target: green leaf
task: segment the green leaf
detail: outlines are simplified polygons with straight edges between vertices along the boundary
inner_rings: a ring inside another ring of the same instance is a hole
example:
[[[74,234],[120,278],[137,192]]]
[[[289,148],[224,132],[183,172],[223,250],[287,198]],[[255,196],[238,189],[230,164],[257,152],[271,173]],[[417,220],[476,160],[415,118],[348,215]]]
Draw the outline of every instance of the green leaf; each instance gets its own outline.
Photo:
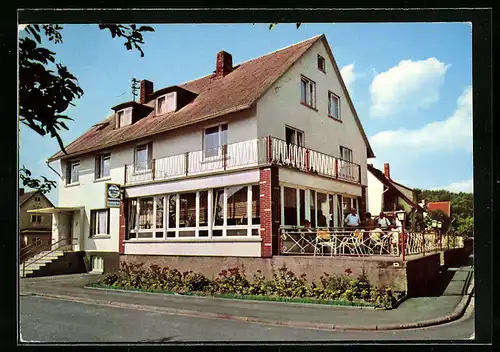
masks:
[[[301,25],[301,23],[296,23],[296,29],[300,29],[299,28]]]
[[[138,31],[140,32],[144,31],[151,32],[155,32],[154,28],[153,28],[149,26],[143,26],[139,27]]]
[[[271,23],[269,26],[269,30],[271,30],[278,24],[276,23]]]

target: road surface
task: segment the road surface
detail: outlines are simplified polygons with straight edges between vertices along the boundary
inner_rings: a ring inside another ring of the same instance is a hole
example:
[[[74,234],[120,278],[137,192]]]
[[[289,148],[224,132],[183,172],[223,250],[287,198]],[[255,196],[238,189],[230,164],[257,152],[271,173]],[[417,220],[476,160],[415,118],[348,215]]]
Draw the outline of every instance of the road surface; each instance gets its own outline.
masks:
[[[474,331],[473,313],[458,321],[434,327],[411,330],[367,332],[322,331],[318,330],[291,328],[216,319],[210,319],[171,315],[165,313],[144,311],[127,308],[117,308],[52,299],[34,296],[22,296],[20,300],[21,332],[22,341],[100,343],[105,342],[123,343],[144,342],[185,342],[208,341],[256,342],[273,341],[277,342],[300,341],[375,340],[462,340],[469,339]]]

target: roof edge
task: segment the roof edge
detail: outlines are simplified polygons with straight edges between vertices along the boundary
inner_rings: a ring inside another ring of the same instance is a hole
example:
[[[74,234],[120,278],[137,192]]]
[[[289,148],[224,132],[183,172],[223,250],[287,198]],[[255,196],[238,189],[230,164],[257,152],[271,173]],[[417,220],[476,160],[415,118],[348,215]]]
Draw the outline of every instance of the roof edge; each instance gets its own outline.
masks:
[[[205,115],[193,121],[176,126],[172,128],[168,128],[161,130],[155,131],[149,134],[145,134],[139,138],[131,140],[123,141],[119,141],[97,147],[90,148],[74,153],[69,153],[65,155],[57,157],[56,156],[59,152],[55,154],[46,161],[50,162],[55,161],[83,155],[89,153],[108,148],[132,142],[139,139],[148,137],[156,135],[173,130],[191,125],[218,117],[241,111],[252,108],[252,104],[244,104],[215,114],[209,115]]]
[[[322,35],[321,38],[324,42],[328,54],[333,63],[334,68],[337,75],[340,83],[345,95],[349,106],[364,140],[367,148],[367,158],[375,158],[375,155],[364,130],[356,110],[350,96],[337,64],[330,46],[327,40],[325,35]]]

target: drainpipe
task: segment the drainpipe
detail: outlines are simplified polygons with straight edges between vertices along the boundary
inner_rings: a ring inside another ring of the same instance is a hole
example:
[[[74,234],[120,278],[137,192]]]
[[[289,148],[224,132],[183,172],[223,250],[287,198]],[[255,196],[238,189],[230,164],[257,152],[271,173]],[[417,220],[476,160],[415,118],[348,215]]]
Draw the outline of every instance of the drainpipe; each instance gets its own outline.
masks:
[[[48,159],[46,162],[47,166],[57,174],[62,181],[62,176],[50,165],[50,161]]]

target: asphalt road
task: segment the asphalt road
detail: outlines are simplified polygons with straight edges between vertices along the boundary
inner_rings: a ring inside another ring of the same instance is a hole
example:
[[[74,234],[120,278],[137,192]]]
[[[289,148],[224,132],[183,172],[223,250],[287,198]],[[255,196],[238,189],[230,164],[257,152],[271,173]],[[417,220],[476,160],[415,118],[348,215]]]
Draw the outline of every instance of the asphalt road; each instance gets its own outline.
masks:
[[[68,342],[94,343],[111,342],[117,343],[150,342],[182,342],[211,341],[254,342],[273,341],[277,342],[308,341],[367,340],[468,340],[474,331],[474,313],[458,321],[434,327],[412,330],[369,332],[357,332],[323,331],[272,326],[234,321],[177,316],[159,312],[151,312],[125,308],[108,307],[32,296],[20,297],[21,331],[22,340],[26,342],[32,341],[61,343]]]

